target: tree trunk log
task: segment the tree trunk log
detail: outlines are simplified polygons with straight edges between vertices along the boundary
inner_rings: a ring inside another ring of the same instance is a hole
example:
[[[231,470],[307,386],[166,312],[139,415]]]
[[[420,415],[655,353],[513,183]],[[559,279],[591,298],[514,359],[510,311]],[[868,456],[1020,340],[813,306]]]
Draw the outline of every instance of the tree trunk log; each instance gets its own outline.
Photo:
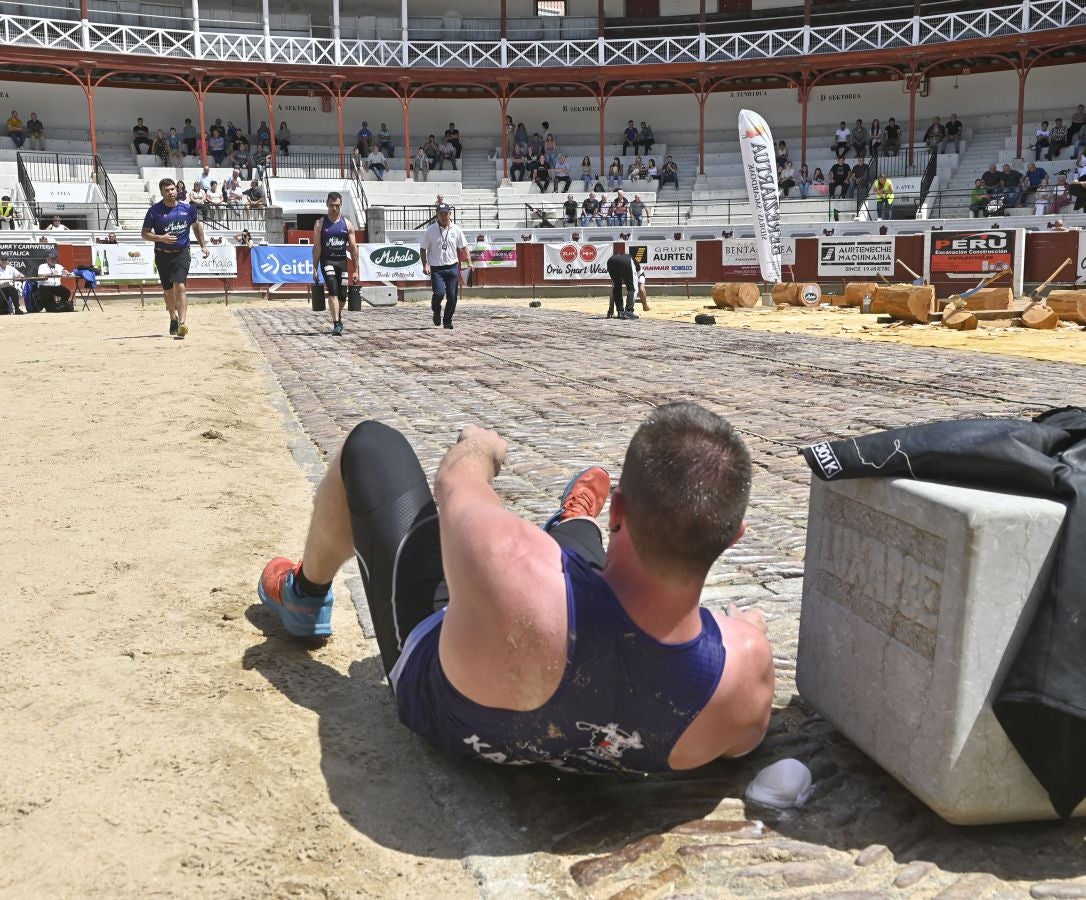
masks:
[[[911,286],[895,286],[878,288],[875,300],[881,307],[884,313],[905,322],[918,323],[927,323],[934,303],[934,286]]]
[[[1086,290],[1052,290],[1046,299],[1047,305],[1054,310],[1062,321],[1067,321],[1086,326]]]
[[[782,283],[774,284],[772,291],[772,299],[774,304],[799,305],[798,294],[801,285],[794,283]]]
[[[978,321],[976,316],[968,310],[959,308],[943,315],[942,322],[943,326],[950,329],[967,331],[976,330],[978,326]]]
[[[713,286],[712,296],[715,304],[721,308],[751,308],[757,306],[761,299],[761,293],[757,284],[748,282],[718,282]]]
[[[872,282],[853,282],[845,285],[843,298],[844,302],[838,305],[849,307],[861,307],[864,296],[869,294],[873,299],[879,284]]]
[[[983,289],[964,299],[966,309],[975,311],[980,310],[1012,310],[1015,306],[1013,289],[1008,287],[997,288],[993,287]]]
[[[1027,328],[1048,330],[1055,329],[1059,323],[1059,316],[1054,309],[1042,303],[1034,303],[1025,308],[1021,316],[1021,324]]]

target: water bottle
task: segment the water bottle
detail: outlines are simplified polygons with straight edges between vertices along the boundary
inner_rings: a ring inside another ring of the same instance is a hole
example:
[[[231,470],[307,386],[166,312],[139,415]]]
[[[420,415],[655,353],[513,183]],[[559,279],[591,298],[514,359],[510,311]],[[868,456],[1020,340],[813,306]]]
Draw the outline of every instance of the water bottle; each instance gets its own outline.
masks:
[[[863,298],[861,308],[862,313],[867,314],[871,314],[872,304],[872,298],[870,293],[866,293]]]

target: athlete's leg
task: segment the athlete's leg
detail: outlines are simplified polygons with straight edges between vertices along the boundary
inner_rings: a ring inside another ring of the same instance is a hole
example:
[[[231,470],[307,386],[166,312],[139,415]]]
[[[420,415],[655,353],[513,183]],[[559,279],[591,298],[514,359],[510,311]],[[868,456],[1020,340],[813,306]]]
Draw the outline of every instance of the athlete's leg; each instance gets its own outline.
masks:
[[[173,290],[174,300],[174,305],[179,326],[185,324],[187,320],[187,294],[185,282],[179,282],[174,284]]]
[[[623,266],[623,280],[625,285],[627,297],[625,311],[628,313],[633,313],[636,294],[636,274],[633,260],[630,259],[627,266]]]
[[[321,272],[325,287],[326,302],[333,326],[340,320],[341,306],[336,267],[333,262],[321,260]]]
[[[172,321],[177,321],[177,315],[174,294],[174,289],[172,286],[168,288],[164,288],[164,299],[166,307]]]

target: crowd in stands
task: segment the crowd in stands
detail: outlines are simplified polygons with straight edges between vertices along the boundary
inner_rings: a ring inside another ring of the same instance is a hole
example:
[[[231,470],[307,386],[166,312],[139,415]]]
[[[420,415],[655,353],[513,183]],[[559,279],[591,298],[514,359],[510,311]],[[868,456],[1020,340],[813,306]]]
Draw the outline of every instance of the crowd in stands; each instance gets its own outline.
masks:
[[[1074,157],[1070,167],[1055,173],[1055,181],[1047,170],[1034,161],[1027,163],[1024,173],[1017,171],[1009,163],[1000,167],[994,162],[976,179],[969,200],[969,207],[973,217],[1000,215],[1009,207],[1027,208],[1032,205],[1036,215],[1059,214],[1067,207],[1073,204],[1072,211],[1086,211],[1086,152],[1080,152]]]

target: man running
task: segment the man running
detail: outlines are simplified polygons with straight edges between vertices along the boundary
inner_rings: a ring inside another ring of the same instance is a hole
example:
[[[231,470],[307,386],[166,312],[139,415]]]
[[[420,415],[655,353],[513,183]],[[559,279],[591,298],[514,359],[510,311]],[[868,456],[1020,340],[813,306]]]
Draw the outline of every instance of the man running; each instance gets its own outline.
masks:
[[[431,277],[433,322],[435,326],[443,324],[446,329],[453,329],[452,321],[457,303],[461,261],[470,267],[471,261],[466,237],[459,225],[451,221],[452,207],[444,203],[438,203],[435,213],[436,221],[428,226],[421,241],[421,258],[424,273]],[[446,301],[443,315],[441,301]]]
[[[347,266],[347,252],[349,247],[356,277],[359,270],[359,252],[353,226],[349,219],[341,215],[342,197],[340,193],[332,191],[326,197],[327,215],[322,217],[315,223],[313,235],[314,281],[324,280],[327,304],[333,323],[332,334],[338,336],[343,334],[341,311],[345,304],[349,277]]]
[[[194,231],[205,259],[211,253],[206,245],[203,225],[198,221],[196,208],[177,200],[177,188],[173,179],[164,178],[158,183],[162,200],[151,206],[145,217],[142,229],[142,239],[154,242],[154,260],[164,292],[165,304],[170,315],[169,334],[182,340],[188,333],[186,284],[190,265],[190,228]]]
[[[607,270],[612,282],[611,297],[607,317],[635,320],[639,318],[634,311],[634,302],[638,292],[638,279],[642,267],[630,254],[614,254],[608,259]],[[625,309],[623,305],[623,288],[626,294]]]
[[[733,607],[720,616],[698,605],[705,578],[716,559],[742,535],[753,470],[744,441],[724,419],[691,402],[656,408],[632,437],[614,495],[608,473],[598,466],[581,471],[567,486],[559,509],[542,529],[505,508],[492,485],[506,456],[506,443],[496,432],[468,425],[440,463],[432,495],[424,471],[404,435],[379,422],[363,422],[352,431],[319,486],[302,563],[280,557],[266,564],[257,589],[262,602],[276,611],[289,634],[310,639],[331,634],[332,581],[343,562],[356,554],[382,658],[403,724],[451,755],[513,765],[545,763],[567,771],[652,773],[696,768],[717,758],[744,755],[760,743],[768,724],[773,696],[773,660],[762,613]],[[608,550],[595,519],[610,496]]]

